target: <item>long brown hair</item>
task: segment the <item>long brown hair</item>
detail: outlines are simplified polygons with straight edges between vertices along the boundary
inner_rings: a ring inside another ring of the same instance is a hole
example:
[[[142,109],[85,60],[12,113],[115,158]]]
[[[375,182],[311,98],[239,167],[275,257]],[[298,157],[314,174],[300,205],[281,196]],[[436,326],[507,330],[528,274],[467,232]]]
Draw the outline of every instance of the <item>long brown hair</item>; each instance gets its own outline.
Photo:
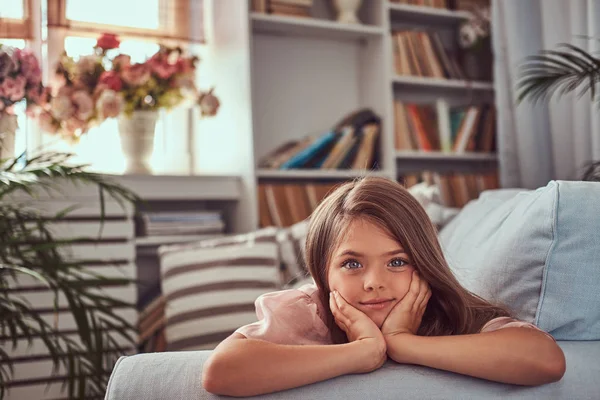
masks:
[[[335,323],[329,307],[329,289],[327,268],[334,250],[339,245],[350,222],[358,218],[364,219],[381,227],[400,243],[411,259],[414,267],[430,285],[432,293],[417,334],[423,336],[458,335],[478,332],[491,319],[502,316],[510,316],[510,312],[504,307],[492,304],[462,287],[449,268],[444,256],[437,237],[437,231],[418,201],[399,183],[384,178],[366,177],[341,185],[326,197],[311,215],[306,241],[306,258],[307,266],[319,290],[321,298],[327,312],[327,319],[334,343],[342,343],[347,341],[345,334]]]

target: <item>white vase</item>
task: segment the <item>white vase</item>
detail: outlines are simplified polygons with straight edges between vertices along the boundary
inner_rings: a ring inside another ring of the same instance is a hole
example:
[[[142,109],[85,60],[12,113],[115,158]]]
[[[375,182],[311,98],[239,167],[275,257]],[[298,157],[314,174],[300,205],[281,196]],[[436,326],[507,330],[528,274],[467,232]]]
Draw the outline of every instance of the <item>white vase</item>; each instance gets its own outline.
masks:
[[[5,160],[3,159],[13,158],[15,155],[15,141],[16,131],[18,126],[17,121],[17,116],[3,113],[0,113],[0,159]]]
[[[363,0],[333,0],[333,1],[338,13],[337,21],[343,23],[350,23],[355,24],[360,23],[357,14]]]
[[[147,175],[153,173],[149,163],[153,152],[155,129],[158,113],[157,111],[134,111],[131,116],[121,114],[118,118],[118,124],[122,150],[126,160],[126,174],[134,174]]]

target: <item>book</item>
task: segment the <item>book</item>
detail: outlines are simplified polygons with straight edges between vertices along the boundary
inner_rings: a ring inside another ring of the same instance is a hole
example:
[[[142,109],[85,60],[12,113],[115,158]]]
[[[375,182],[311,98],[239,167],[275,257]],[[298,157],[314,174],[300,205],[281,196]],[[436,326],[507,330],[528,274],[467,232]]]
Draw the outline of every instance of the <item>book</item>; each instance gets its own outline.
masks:
[[[294,155],[287,161],[281,165],[280,169],[295,169],[304,167],[320,155],[326,150],[329,150],[337,140],[339,136],[339,134],[333,130],[318,138],[312,143],[310,145]]]

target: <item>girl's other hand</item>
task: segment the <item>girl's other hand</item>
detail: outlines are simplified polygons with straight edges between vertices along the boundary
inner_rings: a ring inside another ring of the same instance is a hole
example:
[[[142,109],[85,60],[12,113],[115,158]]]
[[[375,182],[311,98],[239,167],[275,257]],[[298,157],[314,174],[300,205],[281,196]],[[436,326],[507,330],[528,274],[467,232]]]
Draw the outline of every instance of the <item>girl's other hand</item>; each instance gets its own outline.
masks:
[[[420,277],[418,272],[414,270],[409,290],[402,300],[396,304],[387,317],[382,326],[381,330],[384,336],[390,336],[405,333],[416,335],[421,324],[422,318],[431,295],[431,290],[428,283]]]
[[[377,369],[383,365],[387,358],[387,352],[386,343],[382,333],[375,323],[365,314],[351,305],[336,291],[330,293],[330,308],[337,324],[347,335],[349,342],[360,342],[365,350],[364,365],[358,366],[356,373],[362,373],[370,372]]]

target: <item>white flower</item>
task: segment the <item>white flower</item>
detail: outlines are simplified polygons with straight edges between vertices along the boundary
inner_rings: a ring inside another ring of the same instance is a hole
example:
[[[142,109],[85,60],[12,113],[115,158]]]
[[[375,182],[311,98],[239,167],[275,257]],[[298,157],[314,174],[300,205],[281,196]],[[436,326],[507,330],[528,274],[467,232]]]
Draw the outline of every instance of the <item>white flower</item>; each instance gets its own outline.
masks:
[[[476,42],[478,38],[478,34],[474,28],[471,24],[465,24],[460,27],[459,33],[459,43],[462,48],[469,48],[473,46]]]
[[[52,115],[59,121],[63,121],[69,118],[74,112],[74,108],[72,103],[69,97],[62,95],[53,98],[50,103],[50,107]]]
[[[92,115],[94,110],[94,106],[92,98],[84,91],[76,91],[72,96],[72,101],[76,108],[76,115],[79,120],[86,121]]]
[[[121,113],[123,106],[123,98],[114,91],[110,90],[104,90],[98,99],[97,104],[97,109],[100,120],[117,117]]]

